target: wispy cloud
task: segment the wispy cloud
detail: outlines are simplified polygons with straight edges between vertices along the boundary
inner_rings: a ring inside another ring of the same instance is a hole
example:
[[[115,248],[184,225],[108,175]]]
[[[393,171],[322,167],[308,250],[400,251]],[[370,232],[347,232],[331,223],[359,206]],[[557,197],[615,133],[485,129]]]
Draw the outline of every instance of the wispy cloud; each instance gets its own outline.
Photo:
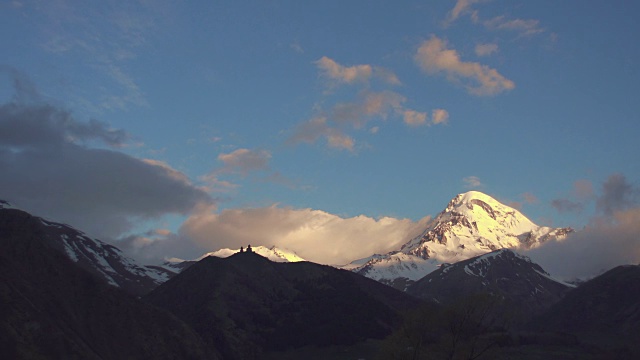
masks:
[[[295,52],[299,54],[303,54],[304,52],[304,50],[300,44],[296,41],[290,44],[290,48],[295,51]]]
[[[446,110],[442,109],[436,109],[432,110],[431,118],[430,121],[426,112],[420,112],[413,110],[409,109],[405,109],[402,113],[404,123],[409,126],[415,127],[420,126],[429,126],[433,125],[446,124],[449,118],[449,114]]]
[[[338,63],[329,57],[324,56],[315,62],[322,74],[328,80],[338,83],[350,84],[360,82],[367,82],[373,77],[378,78],[389,84],[395,85],[399,85],[400,81],[394,73],[389,70],[379,67],[375,67],[368,64],[349,66],[344,66]]]
[[[585,207],[584,203],[579,202],[566,198],[556,198],[551,201],[551,206],[556,209],[560,213],[579,213],[583,211]]]
[[[539,20],[531,19],[510,19],[505,16],[498,16],[488,20],[484,21],[483,23],[486,28],[493,30],[499,30],[514,31],[518,33],[523,36],[529,36],[540,33],[544,32],[544,29],[540,27]]]
[[[468,189],[476,189],[482,187],[483,185],[479,177],[475,176],[469,176],[464,178],[463,179],[464,187]]]
[[[325,116],[318,116],[298,125],[294,131],[293,135],[289,138],[287,142],[294,145],[301,143],[305,143],[312,144],[321,138],[325,139],[328,147],[343,150],[354,151],[355,141],[339,129],[329,125]]]
[[[445,21],[445,25],[449,25],[456,20],[461,16],[465,14],[473,14],[474,10],[472,9],[472,5],[483,1],[484,0],[457,0],[455,5],[453,9],[449,13]]]
[[[217,173],[235,173],[244,176],[253,171],[267,170],[269,162],[271,158],[271,153],[266,150],[253,150],[242,148],[229,153],[222,153],[218,155],[218,160],[223,163],[223,168],[218,169]]]
[[[426,125],[427,123],[427,113],[423,112],[419,112],[412,110],[404,110],[403,115],[403,119],[404,123],[410,126],[419,126]]]
[[[210,173],[200,177],[199,179],[206,184],[204,187],[208,193],[226,193],[231,192],[239,188],[241,185],[228,181],[219,179],[218,174],[214,173]]]
[[[355,128],[362,128],[367,122],[376,117],[385,119],[394,112],[402,110],[402,103],[407,100],[397,93],[389,91],[377,92],[367,92],[360,93],[358,101],[350,103],[340,103],[333,107],[331,119],[338,124],[345,125],[349,125]]]
[[[475,51],[476,55],[481,57],[488,56],[498,51],[498,45],[494,43],[488,43],[484,44],[477,44],[475,47]]]
[[[352,85],[354,95],[351,101],[337,101],[326,108],[319,106],[314,108],[314,116],[296,126],[286,141],[289,144],[294,145],[302,143],[314,144],[320,140],[325,140],[326,146],[333,149],[355,152],[357,147],[355,139],[351,132],[368,128],[369,134],[374,134],[381,130],[376,124],[371,127],[370,123],[377,120],[400,119],[408,126],[432,125],[446,123],[449,114],[443,109],[437,109],[433,111],[434,116],[432,122],[428,121],[427,112],[422,112],[405,106],[407,99],[398,92],[389,90],[390,86],[401,85],[400,81],[393,71],[381,67],[365,64],[346,66],[324,55],[315,63],[320,72],[320,76],[327,81],[331,90],[339,85]],[[327,97],[335,95],[333,91],[327,91],[322,94]],[[379,83],[371,84],[372,79],[379,79]],[[382,84],[382,90],[373,91],[374,85],[378,89]]]
[[[105,1],[108,5],[98,8],[86,4],[63,1],[25,3],[21,11],[37,13],[40,19],[41,48],[59,58],[72,58],[80,61],[83,65],[95,70],[94,74],[104,78],[100,81],[101,86],[84,92],[101,92],[101,99],[89,102],[84,98],[75,101],[95,111],[125,109],[133,106],[147,106],[147,101],[144,93],[128,70],[128,66],[131,60],[136,58],[141,51],[149,46],[148,38],[158,29],[158,22],[166,18],[164,11],[168,3],[137,1],[127,2]]]
[[[585,179],[581,179],[574,182],[573,187],[574,187],[573,192],[577,198],[582,200],[586,200],[590,199],[594,197],[594,191],[592,182]]]
[[[448,43],[433,35],[429,40],[423,42],[419,48],[414,58],[417,63],[422,70],[429,74],[433,74],[444,73],[449,81],[456,83],[460,83],[466,88],[469,93],[481,96],[494,95],[506,91],[511,90],[515,88],[515,83],[498,73],[498,71],[480,63],[462,61],[456,50],[448,48]]]
[[[587,206],[589,202],[595,198],[594,188],[590,180],[581,179],[574,182],[572,192],[565,197],[561,197],[551,200],[551,206],[561,213],[571,213],[578,214],[583,212]]]
[[[516,32],[521,36],[531,36],[546,31],[540,25],[539,20],[531,19],[510,18],[505,15],[496,16],[488,20],[481,20],[478,10],[474,9],[473,5],[484,2],[488,2],[491,0],[457,0],[455,5],[452,10],[448,13],[444,23],[445,27],[450,25],[462,16],[469,15],[474,24],[482,24],[486,29],[495,30],[511,31]],[[480,48],[476,47],[476,54],[479,56],[486,56],[498,49],[490,47]]]
[[[526,192],[520,195],[527,204],[535,204],[539,202],[538,198],[533,194],[529,192]]]
[[[443,109],[434,109],[432,112],[432,124],[436,125],[441,124],[445,124],[447,123],[449,118],[449,114],[447,110]]]

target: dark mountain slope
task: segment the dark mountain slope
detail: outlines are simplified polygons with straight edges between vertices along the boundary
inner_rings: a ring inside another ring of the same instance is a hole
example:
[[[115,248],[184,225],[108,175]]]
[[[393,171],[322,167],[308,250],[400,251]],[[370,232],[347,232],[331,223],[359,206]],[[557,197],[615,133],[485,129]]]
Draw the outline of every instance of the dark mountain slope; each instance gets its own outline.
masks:
[[[628,352],[640,356],[640,266],[634,265],[626,265],[617,267],[583,284],[571,291],[559,302],[533,322],[534,329],[548,331],[563,332],[577,335],[585,341],[590,342],[609,349],[624,349]]]
[[[526,257],[507,249],[502,249],[450,265],[445,265],[421,279],[408,288],[407,292],[415,296],[426,299],[431,299],[441,304],[450,304],[475,294],[487,294],[495,296],[511,313],[509,315],[513,321],[522,322],[534,315],[540,313],[558,301],[571,287],[553,279],[539,266]]]
[[[48,235],[39,219],[19,210],[4,209],[0,220],[0,335],[0,359],[215,359],[214,352],[207,352],[200,338],[185,324],[164,310],[158,309],[128,295],[116,288],[103,283],[57,250],[47,239]]]
[[[308,262],[286,263],[274,263],[254,253],[240,253],[227,258],[208,257],[195,264],[145,296],[145,300],[171,311],[193,327],[207,341],[220,349],[226,359],[239,359],[258,358],[266,351],[274,351],[311,345],[319,346],[352,344],[368,338],[382,338],[390,333],[400,319],[398,311],[416,306],[419,302],[407,295],[371,280],[350,272]]]
[[[88,236],[82,232],[68,225],[54,222],[30,215],[33,219],[31,227],[40,231],[42,240],[47,242],[50,247],[65,255],[76,264],[89,272],[99,279],[113,286],[118,287],[133,295],[139,296],[146,293],[175,274],[177,270],[173,272],[161,267],[145,266],[136,264],[133,260],[124,255],[118,248]],[[11,209],[9,204],[0,199],[0,218],[18,209]]]

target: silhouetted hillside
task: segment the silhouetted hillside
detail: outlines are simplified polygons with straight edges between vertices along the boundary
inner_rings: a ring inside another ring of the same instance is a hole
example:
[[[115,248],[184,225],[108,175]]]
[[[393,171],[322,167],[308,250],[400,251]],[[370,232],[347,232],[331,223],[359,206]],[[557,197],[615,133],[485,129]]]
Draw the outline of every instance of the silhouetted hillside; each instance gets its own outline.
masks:
[[[570,289],[569,285],[555,280],[537,264],[532,262],[529,258],[518,254],[508,249],[501,249],[457,263],[443,266],[414,283],[407,289],[408,293],[421,298],[433,300],[446,306],[473,295],[480,294],[490,295],[501,302],[500,315],[510,322],[524,322],[532,316],[540,313],[558,301]]]
[[[312,345],[322,346],[351,344],[370,338],[382,338],[388,335],[401,320],[397,311],[417,306],[418,301],[405,294],[369,279],[350,272],[308,262],[286,263],[274,263],[254,253],[240,253],[227,258],[208,257],[195,264],[147,295],[145,300],[169,310],[191,325],[208,342],[221,350],[225,359],[257,358],[265,351],[273,351]]]
[[[0,331],[0,358],[7,359],[216,359],[215,351],[207,351],[198,335],[182,322],[165,311],[154,307],[128,295],[116,288],[103,283],[57,250],[47,239],[47,235],[39,219],[19,210],[3,209],[0,218]]]
[[[534,322],[532,327],[537,330],[561,332],[573,334],[585,341],[613,351],[620,350],[620,356],[640,355],[640,266],[634,265],[628,265],[617,267],[583,284],[571,291],[558,303]]]

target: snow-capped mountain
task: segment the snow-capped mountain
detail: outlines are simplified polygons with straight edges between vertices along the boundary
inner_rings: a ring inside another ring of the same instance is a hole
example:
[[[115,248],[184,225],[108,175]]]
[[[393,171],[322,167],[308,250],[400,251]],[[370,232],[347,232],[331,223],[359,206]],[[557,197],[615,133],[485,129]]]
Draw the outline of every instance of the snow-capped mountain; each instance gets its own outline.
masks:
[[[371,278],[387,283],[392,283],[399,279],[418,280],[437,268],[441,263],[453,263],[503,248],[528,248],[535,247],[551,239],[561,239],[574,230],[570,228],[553,228],[536,225],[517,210],[503,204],[483,193],[475,191],[460,194],[452,199],[444,210],[437,215],[421,235],[407,242],[398,250],[385,254],[354,261],[343,268],[351,270]]]
[[[55,222],[40,218],[18,209],[4,201],[0,201],[0,217],[4,217],[10,227],[20,227],[26,221],[31,221],[36,224],[36,229],[31,229],[38,232],[39,236],[43,236],[52,247],[61,252],[78,265],[113,286],[118,287],[134,295],[142,295],[170,278],[175,273],[162,268],[139,265],[132,259],[123,254],[121,250],[100,240],[91,238],[82,232],[68,225]]]
[[[559,301],[566,292],[575,286],[555,279],[537,264],[533,262],[527,257],[508,249],[501,249],[450,265],[446,264],[409,286],[407,293],[421,298],[434,300],[439,303],[452,303],[475,294],[487,294],[493,296],[501,302],[503,306],[515,311],[520,318],[526,318],[539,313]]]

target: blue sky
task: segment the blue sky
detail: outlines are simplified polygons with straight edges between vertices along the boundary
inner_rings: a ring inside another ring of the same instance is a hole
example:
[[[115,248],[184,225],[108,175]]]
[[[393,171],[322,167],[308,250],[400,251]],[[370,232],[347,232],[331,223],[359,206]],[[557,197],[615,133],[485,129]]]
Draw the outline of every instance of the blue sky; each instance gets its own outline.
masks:
[[[2,197],[39,214],[75,224],[93,234],[116,241],[138,254],[189,256],[200,251],[252,242],[272,245],[277,237],[288,238],[287,246],[296,248],[295,242],[310,243],[302,229],[324,230],[324,225],[309,225],[320,217],[337,226],[323,236],[333,237],[339,229],[357,238],[358,221],[373,222],[370,238],[355,241],[361,252],[386,250],[414,232],[423,217],[438,214],[457,193],[478,189],[516,207],[535,222],[543,225],[583,227],[599,212],[597,201],[607,180],[619,175],[634,190],[640,178],[640,118],[640,50],[637,2],[463,0],[403,1],[221,1],[0,1],[0,101],[23,109],[49,107],[35,134],[50,125],[79,160],[67,161],[63,152],[50,159],[69,166],[68,177],[44,176],[25,144],[14,141],[17,130],[6,124],[3,147],[13,158],[6,160]],[[240,228],[268,226],[295,229],[267,236],[219,226],[223,217]],[[99,182],[81,164],[86,160],[100,173],[99,150],[112,173]],[[86,193],[107,203],[94,211],[93,201],[73,193],[75,180],[87,185]],[[51,121],[55,112],[66,114],[66,121]],[[24,183],[43,189],[35,196]],[[381,219],[395,220],[392,231]],[[325,243],[323,237],[313,237],[314,244]]]

